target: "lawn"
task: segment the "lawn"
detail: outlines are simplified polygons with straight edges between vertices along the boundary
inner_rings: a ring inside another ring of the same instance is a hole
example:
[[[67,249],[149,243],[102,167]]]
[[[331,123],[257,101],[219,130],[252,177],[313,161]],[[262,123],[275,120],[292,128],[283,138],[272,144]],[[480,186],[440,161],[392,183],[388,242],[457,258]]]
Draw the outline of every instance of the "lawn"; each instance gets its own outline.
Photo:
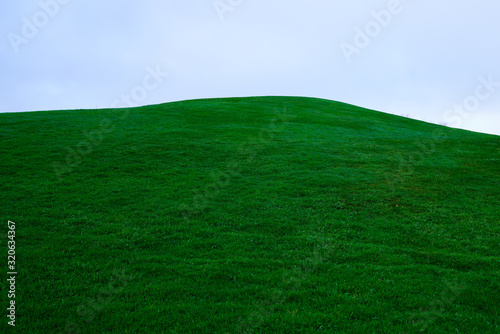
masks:
[[[129,109],[53,111],[0,114],[0,208],[3,235],[0,239],[7,277],[8,221],[15,222],[16,298],[8,298],[8,281],[0,285],[4,312],[2,329],[20,333],[486,333],[500,333],[500,137],[449,128],[328,100],[294,97],[256,97],[184,101]],[[15,328],[7,324],[9,301],[15,299]]]

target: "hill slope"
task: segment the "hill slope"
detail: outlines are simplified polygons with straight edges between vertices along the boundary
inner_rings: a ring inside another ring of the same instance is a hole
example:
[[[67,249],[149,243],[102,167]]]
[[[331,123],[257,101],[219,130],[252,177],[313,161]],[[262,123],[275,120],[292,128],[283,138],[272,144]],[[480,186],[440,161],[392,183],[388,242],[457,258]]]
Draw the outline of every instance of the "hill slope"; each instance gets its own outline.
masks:
[[[1,174],[0,211],[7,237],[7,220],[15,222],[16,260],[16,329],[23,333],[226,333],[366,332],[389,333],[425,331],[432,332],[499,333],[500,277],[499,233],[500,137],[447,128],[327,100],[285,97],[257,97],[185,101],[131,109],[56,111],[0,115],[0,166]],[[9,238],[1,238],[5,257]],[[6,296],[8,287],[4,282],[1,296]]]

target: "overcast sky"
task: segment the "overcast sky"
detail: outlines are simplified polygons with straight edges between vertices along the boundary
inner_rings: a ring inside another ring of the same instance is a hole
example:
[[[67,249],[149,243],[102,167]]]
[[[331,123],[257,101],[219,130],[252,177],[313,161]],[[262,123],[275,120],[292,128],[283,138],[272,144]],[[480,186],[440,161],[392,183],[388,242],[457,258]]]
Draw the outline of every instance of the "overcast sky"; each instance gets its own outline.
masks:
[[[145,105],[196,98],[275,95],[320,97],[423,120],[483,132],[500,134],[500,1],[496,0],[349,0],[145,0],[139,1],[17,0],[0,3],[0,65],[0,111],[32,111],[36,110],[98,108]]]

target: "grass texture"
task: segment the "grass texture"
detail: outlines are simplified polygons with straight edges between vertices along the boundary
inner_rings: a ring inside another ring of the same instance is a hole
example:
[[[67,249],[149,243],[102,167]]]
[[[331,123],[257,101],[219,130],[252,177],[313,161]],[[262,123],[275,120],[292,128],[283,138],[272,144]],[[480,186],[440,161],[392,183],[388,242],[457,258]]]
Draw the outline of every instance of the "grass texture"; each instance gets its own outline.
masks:
[[[7,267],[7,220],[15,222],[16,262],[16,328],[8,328],[5,310],[1,327],[23,333],[500,333],[500,137],[453,129],[327,100],[296,97],[253,97],[184,101],[136,108],[0,114],[0,208],[3,235],[0,244]],[[8,307],[8,284],[4,279],[1,288],[3,310]]]

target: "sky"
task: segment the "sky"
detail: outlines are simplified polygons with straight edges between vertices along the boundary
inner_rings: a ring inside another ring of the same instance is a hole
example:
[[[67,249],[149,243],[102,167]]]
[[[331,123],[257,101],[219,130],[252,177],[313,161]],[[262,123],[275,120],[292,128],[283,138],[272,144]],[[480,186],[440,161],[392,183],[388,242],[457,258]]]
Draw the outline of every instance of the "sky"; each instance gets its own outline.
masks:
[[[109,108],[148,105],[189,99],[252,96],[304,96],[330,99],[398,115],[469,130],[500,135],[500,19],[500,1],[496,0],[349,0],[145,0],[139,1],[18,0],[1,2],[0,7],[0,112]]]

